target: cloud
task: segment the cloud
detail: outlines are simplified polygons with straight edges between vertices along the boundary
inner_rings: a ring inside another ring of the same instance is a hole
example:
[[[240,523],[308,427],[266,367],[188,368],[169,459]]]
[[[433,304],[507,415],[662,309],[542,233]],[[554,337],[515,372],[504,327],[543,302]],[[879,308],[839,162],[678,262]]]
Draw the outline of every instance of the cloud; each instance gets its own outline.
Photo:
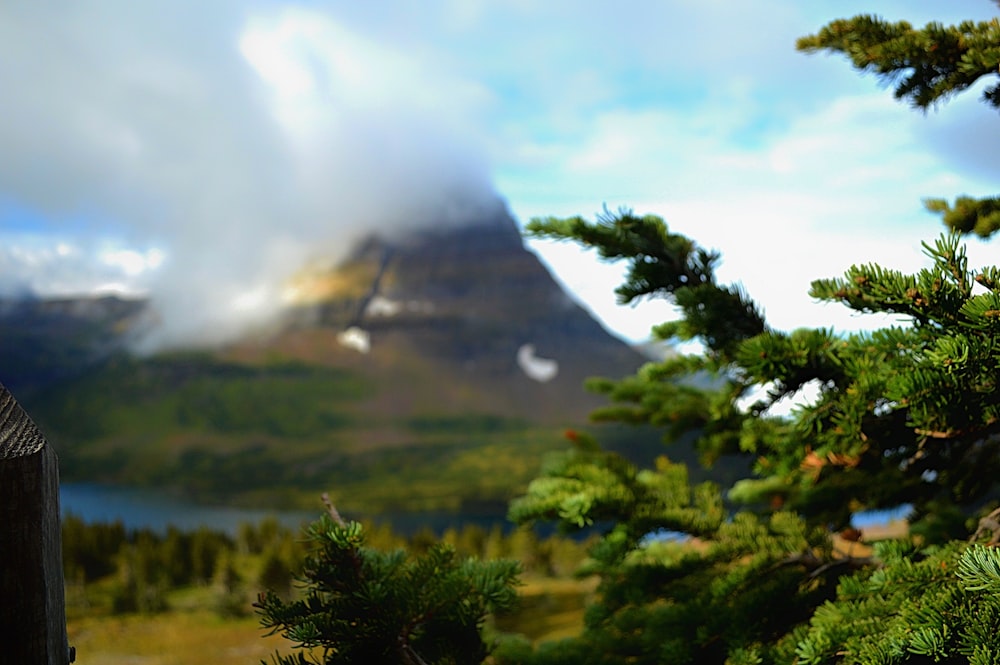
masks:
[[[547,170],[559,174],[549,184],[568,193],[565,201],[551,210],[533,202],[514,208],[525,216],[582,214],[591,217],[603,204],[662,215],[671,229],[723,253],[718,275],[724,283],[739,282],[764,306],[771,326],[786,330],[804,326],[833,326],[841,330],[870,329],[899,322],[891,317],[859,316],[841,305],[816,303],[807,296],[812,279],[841,276],[851,265],[875,262],[911,273],[928,264],[920,241],[931,241],[943,230],[938,219],[923,210],[921,199],[929,194],[960,191],[977,182],[958,167],[966,162],[939,159],[940,146],[923,139],[932,120],[914,113],[879,91],[864,95],[834,96],[820,108],[806,107],[782,129],[765,132],[752,145],[731,139],[741,131],[736,106],[710,107],[689,112],[618,109],[595,117],[588,141],[562,149]],[[599,265],[574,247],[534,241],[567,285],[601,317],[633,340],[642,338],[652,326],[677,314],[663,303],[642,303],[624,311],[610,292],[623,279],[622,267]],[[971,266],[991,263],[983,243],[970,242]],[[593,184],[593,197],[581,198],[574,185],[582,180]]]
[[[110,293],[133,296],[142,293],[142,273],[158,264],[163,258],[160,250],[154,249],[143,252],[91,241],[78,243],[74,240],[55,237],[40,237],[33,233],[4,233],[4,242],[0,247],[0,294],[32,297],[41,294]]]
[[[487,103],[480,88],[411,55],[374,42],[329,15],[310,10],[258,6],[247,15],[238,2],[116,6],[84,1],[68,7],[42,2],[0,9],[0,85],[6,92],[0,135],[0,188],[11,216],[24,209],[39,219],[36,232],[51,247],[60,238],[104,236],[122,245],[116,249],[91,248],[60,270],[88,269],[98,277],[138,278],[150,291],[163,323],[149,343],[219,342],[273,314],[281,281],[318,253],[334,261],[358,234],[460,218],[494,197],[488,167],[475,140],[472,106]],[[26,275],[35,289],[60,287],[60,280],[40,280],[37,265],[53,266],[54,260],[7,255],[5,268]]]
[[[938,222],[919,208],[921,196],[992,193],[997,173],[995,120],[964,102],[923,117],[892,101],[890,93],[852,70],[841,58],[795,54],[794,40],[836,17],[872,11],[868,0],[806,4],[791,0],[646,2],[494,0],[373,3],[326,0],[291,7],[272,0],[156,3],[39,2],[0,6],[0,86],[5,92],[0,132],[0,289],[48,289],[115,284],[150,290],[164,316],[157,343],[222,339],[272,313],[280,280],[316,253],[333,260],[365,230],[461,218],[499,187],[518,215],[594,213],[604,203],[661,213],[672,227],[724,252],[726,279],[743,279],[781,322],[794,320],[810,278],[843,271],[851,261],[919,254],[917,238],[934,237]],[[955,21],[990,16],[991,3],[888,0],[877,8],[890,19]],[[616,268],[593,268],[583,263],[588,303],[613,302]],[[569,259],[559,271],[567,282],[581,281]],[[619,309],[603,315],[619,329],[626,327]]]

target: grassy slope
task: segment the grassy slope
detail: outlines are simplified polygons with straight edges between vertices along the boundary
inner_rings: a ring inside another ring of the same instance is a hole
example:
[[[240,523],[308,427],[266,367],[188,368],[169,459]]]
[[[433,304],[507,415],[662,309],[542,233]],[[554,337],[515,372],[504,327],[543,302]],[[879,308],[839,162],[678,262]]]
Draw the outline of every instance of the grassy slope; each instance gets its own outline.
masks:
[[[169,610],[158,614],[109,615],[105,609],[107,584],[99,582],[88,587],[87,591],[71,586],[67,594],[69,643],[77,648],[78,662],[156,665],[232,665],[268,661],[274,652],[289,653],[294,650],[294,645],[279,635],[266,635],[255,615],[223,618],[211,609],[213,602],[211,587],[181,587],[168,593]],[[521,600],[516,611],[494,619],[496,628],[507,633],[519,633],[536,643],[576,635],[582,627],[584,606],[595,591],[596,579],[577,580],[533,575],[527,576],[518,591]]]
[[[290,312],[281,326],[214,353],[177,353],[142,359],[115,357],[110,363],[82,366],[20,399],[60,452],[62,479],[164,488],[204,501],[276,508],[314,506],[317,493],[328,490],[343,509],[369,514],[383,511],[445,509],[490,505],[497,511],[536,474],[545,451],[563,448],[562,429],[579,426],[603,399],[585,392],[581,381],[593,369],[627,372],[631,352],[593,340],[581,310],[567,310],[565,320],[552,316],[554,284],[537,261],[518,244],[512,221],[497,237],[481,230],[400,252],[383,276],[381,288],[401,302],[424,304],[389,317],[371,316],[364,323],[374,342],[368,355],[342,347],[336,333],[353,322],[383,266],[384,250],[376,246],[334,271],[315,273],[299,286],[308,305]],[[76,321],[72,358],[79,361],[103,334],[128,326],[136,306],[109,301],[86,316],[74,318],[72,302],[56,312],[36,311],[37,331],[57,349],[65,345],[66,321]],[[527,379],[513,361],[517,347],[543,331],[580,363],[565,363],[556,379],[544,385]],[[31,358],[48,355],[28,348]]]
[[[83,602],[79,588],[70,587],[67,596],[69,611],[69,642],[77,648],[79,662],[154,665],[241,665],[268,659],[276,650],[287,654],[293,645],[279,636],[265,636],[255,617],[222,619],[206,608],[211,606],[211,589],[206,587],[180,588],[169,594],[170,611],[156,615],[109,616],[100,609],[103,604],[100,582],[89,593],[89,601]],[[535,643],[566,638],[578,634],[583,625],[584,609],[595,592],[597,579],[525,575],[518,591],[521,600],[515,612],[495,618],[495,627],[504,633],[520,633]],[[903,537],[906,533],[906,523],[895,522],[864,529],[866,541]],[[870,544],[847,542],[834,536],[835,552],[865,557],[870,551]],[[242,561],[243,573],[250,577],[260,562],[252,558]]]
[[[68,620],[69,643],[77,648],[78,662],[145,665],[241,665],[269,660],[274,652],[291,653],[294,645],[279,635],[266,636],[256,617],[220,618],[212,611],[192,606],[178,608],[159,615],[104,616],[79,612]],[[506,632],[521,633],[536,643],[576,635],[582,627],[584,604],[593,591],[594,582],[565,579],[537,578],[529,580],[518,592],[522,599],[519,611],[497,619],[497,627]]]

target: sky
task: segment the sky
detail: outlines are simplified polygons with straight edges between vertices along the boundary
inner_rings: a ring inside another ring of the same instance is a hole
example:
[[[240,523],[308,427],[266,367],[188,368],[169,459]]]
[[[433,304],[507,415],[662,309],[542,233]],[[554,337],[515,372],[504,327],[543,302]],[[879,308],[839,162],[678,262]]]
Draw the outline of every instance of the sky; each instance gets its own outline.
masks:
[[[842,57],[796,53],[794,41],[833,19],[867,12],[914,23],[988,20],[998,13],[990,0],[929,1],[669,0],[662,1],[468,0],[142,2],[17,0],[0,5],[0,294],[149,293],[161,314],[153,344],[223,341],[274,314],[286,279],[308,262],[337,260],[362,233],[455,223],[499,195],[520,225],[540,215],[593,217],[605,207],[661,215],[672,229],[722,253],[719,281],[742,283],[777,330],[822,325],[848,331],[886,323],[808,298],[811,280],[841,275],[850,265],[871,262],[912,272],[927,264],[919,243],[934,240],[944,227],[922,206],[924,196],[995,195],[1000,168],[1000,122],[971,91],[927,113],[915,112],[870,75],[857,74]],[[665,302],[618,306],[613,293],[623,272],[570,244],[528,241],[566,287],[616,335],[637,341],[673,312]],[[969,240],[971,265],[997,263],[997,246]]]

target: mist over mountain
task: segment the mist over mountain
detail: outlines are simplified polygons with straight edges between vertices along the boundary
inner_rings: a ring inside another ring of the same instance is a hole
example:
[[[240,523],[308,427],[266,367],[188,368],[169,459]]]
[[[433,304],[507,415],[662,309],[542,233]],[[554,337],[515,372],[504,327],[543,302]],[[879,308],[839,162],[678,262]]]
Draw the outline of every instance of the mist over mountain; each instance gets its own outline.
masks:
[[[221,345],[238,339],[248,328],[270,323],[282,306],[282,282],[306,262],[343,258],[357,240],[375,229],[384,234],[466,221],[497,200],[481,127],[469,117],[484,96],[413,51],[375,42],[336,14],[314,9],[221,2],[210,5],[185,0],[166,6],[137,6],[125,11],[91,2],[58,11],[44,4],[0,7],[0,80],[9,91],[0,137],[6,158],[0,167],[0,294],[75,297],[94,293],[141,294],[155,305],[157,319],[142,341],[144,351]],[[47,43],[45,58],[36,57],[41,42]]]
[[[155,301],[103,298],[3,300],[0,304],[0,379],[22,402],[57,447],[64,479],[160,487],[211,501],[299,504],[319,491],[333,490],[341,503],[374,509],[428,507],[453,509],[484,502],[499,507],[532,476],[545,451],[563,448],[562,429],[585,425],[588,413],[605,399],[585,392],[582,384],[588,376],[622,377],[635,371],[645,358],[608,332],[565,293],[525,244],[504,205],[498,201],[469,218],[389,235],[374,232],[355,241],[339,261],[308,263],[276,291],[281,299],[272,316],[227,343],[210,346],[149,345],[159,333]]]

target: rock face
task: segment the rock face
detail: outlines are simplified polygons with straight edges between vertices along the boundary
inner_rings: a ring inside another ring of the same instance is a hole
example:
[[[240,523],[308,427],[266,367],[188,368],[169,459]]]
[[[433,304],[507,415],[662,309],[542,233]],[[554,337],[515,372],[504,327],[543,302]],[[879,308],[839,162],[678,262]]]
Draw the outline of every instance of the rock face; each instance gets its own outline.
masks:
[[[501,205],[488,215],[459,226],[412,233],[400,238],[386,239],[373,236],[363,241],[346,261],[332,270],[302,277],[300,291],[321,296],[294,309],[286,332],[262,345],[294,347],[293,339],[321,327],[338,331],[341,348],[383,367],[404,352],[411,357],[403,364],[432,364],[437,374],[463,390],[442,389],[441,398],[454,392],[459,410],[463,403],[458,394],[473,386],[489,386],[493,408],[508,415],[563,413],[563,418],[583,418],[599,401],[581,389],[585,378],[596,375],[618,378],[634,371],[643,361],[641,354],[611,335],[563,291],[534,254],[525,248],[515,222]],[[419,392],[429,386],[408,386]]]

